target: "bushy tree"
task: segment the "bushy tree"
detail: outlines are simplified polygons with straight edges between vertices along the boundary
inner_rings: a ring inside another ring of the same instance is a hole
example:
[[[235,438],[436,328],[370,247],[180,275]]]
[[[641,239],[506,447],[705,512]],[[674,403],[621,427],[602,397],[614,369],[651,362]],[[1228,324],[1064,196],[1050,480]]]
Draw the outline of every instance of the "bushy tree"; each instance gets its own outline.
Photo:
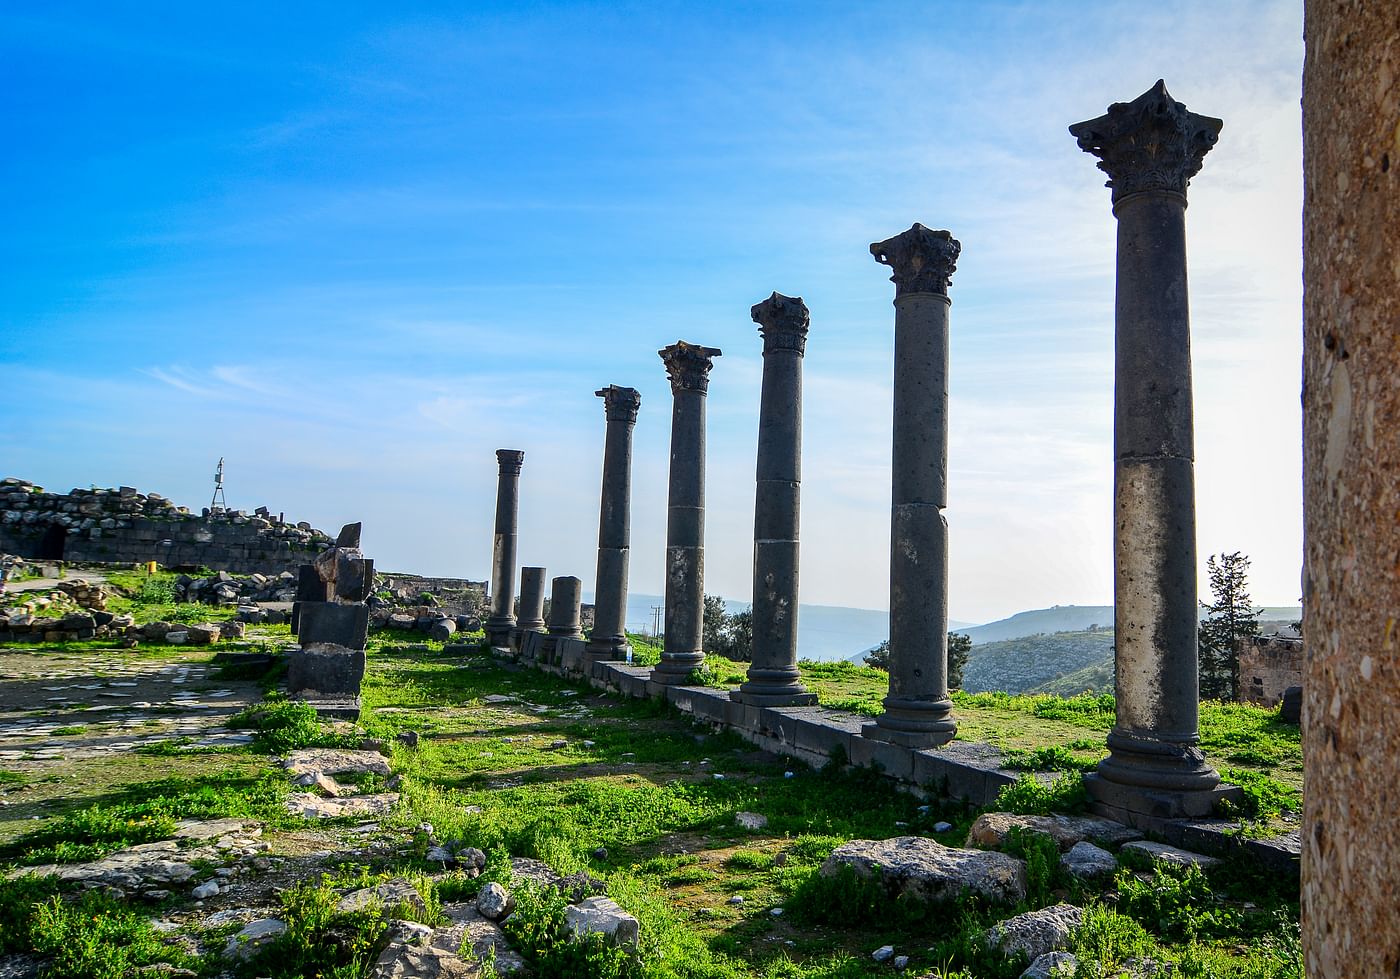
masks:
[[[963,670],[969,657],[972,646],[972,641],[969,635],[949,632],[947,637],[948,685],[949,690],[961,689],[963,677]]]
[[[962,672],[968,658],[972,645],[970,636],[956,633],[948,633],[947,641],[948,661],[948,686],[950,690],[961,688]],[[888,638],[866,653],[865,664],[888,672],[890,663],[890,646]]]
[[[724,600],[721,596],[706,595],[704,599],[704,614],[702,640],[705,651],[739,661],[751,660],[753,629],[751,608],[731,615],[727,613]]]
[[[1238,644],[1258,633],[1258,616],[1262,610],[1254,607],[1248,594],[1247,572],[1250,564],[1249,559],[1239,552],[1209,556],[1207,565],[1212,602],[1200,604],[1207,614],[1200,624],[1198,634],[1199,679],[1201,697],[1233,701],[1239,698],[1239,675]]]

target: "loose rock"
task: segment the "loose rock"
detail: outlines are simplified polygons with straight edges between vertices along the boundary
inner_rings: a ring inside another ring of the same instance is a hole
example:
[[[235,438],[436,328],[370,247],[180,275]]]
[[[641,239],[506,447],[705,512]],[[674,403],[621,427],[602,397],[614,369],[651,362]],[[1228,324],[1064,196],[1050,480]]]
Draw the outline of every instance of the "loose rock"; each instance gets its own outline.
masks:
[[[890,892],[922,900],[936,902],[957,900],[966,888],[996,902],[1015,904],[1025,898],[1027,883],[1025,863],[1020,859],[992,851],[958,849],[943,846],[932,839],[905,836],[881,841],[851,841],[837,848],[825,862],[820,871],[823,876],[835,876],[843,866],[848,866],[861,878],[879,878]]]

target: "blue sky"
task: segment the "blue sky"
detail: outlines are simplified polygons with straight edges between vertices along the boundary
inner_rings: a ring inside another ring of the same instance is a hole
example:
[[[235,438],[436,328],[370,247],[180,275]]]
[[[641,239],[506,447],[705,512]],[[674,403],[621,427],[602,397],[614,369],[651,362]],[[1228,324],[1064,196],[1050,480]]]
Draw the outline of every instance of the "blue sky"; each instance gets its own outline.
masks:
[[[363,518],[366,548],[387,568],[484,578],[490,556],[495,447],[524,448],[521,560],[592,581],[603,423],[596,387],[617,382],[643,391],[634,476],[633,589],[661,591],[669,393],[656,349],[679,338],[723,348],[711,386],[707,591],[748,599],[760,345],[748,308],[773,290],[804,297],[813,311],[806,367],[802,600],[878,608],[887,603],[892,286],[866,247],[917,222],[950,229],[964,247],[953,281],[950,500],[953,616],[976,621],[1050,604],[1111,602],[1112,219],[1101,175],[1065,129],[1165,77],[1174,97],[1226,124],[1192,189],[1188,222],[1196,378],[1200,554],[1240,549],[1252,556],[1256,600],[1295,603],[1301,554],[1299,375],[1301,11],[1295,3],[1240,3],[1098,3],[246,5],[13,5],[0,12],[0,100],[8,148],[0,157],[0,371],[0,470],[54,487],[132,484],[196,507],[207,503],[214,461],[226,457],[231,505],[265,505],[327,528]]]

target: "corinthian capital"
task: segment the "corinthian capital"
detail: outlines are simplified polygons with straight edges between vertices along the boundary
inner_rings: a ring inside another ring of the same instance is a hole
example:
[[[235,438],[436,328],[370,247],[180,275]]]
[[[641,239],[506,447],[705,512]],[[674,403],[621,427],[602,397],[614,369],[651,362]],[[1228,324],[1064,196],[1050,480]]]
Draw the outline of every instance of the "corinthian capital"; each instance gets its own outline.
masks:
[[[721,350],[681,341],[657,351],[664,362],[674,394],[688,390],[706,393],[708,386],[708,376],[713,364],[713,358],[722,354]]]
[[[596,396],[604,398],[605,416],[608,420],[621,420],[633,425],[636,421],[641,400],[640,394],[636,389],[614,385],[610,385],[595,392]]]
[[[803,355],[809,327],[810,313],[801,297],[789,297],[773,292],[771,296],[751,308],[751,315],[764,339],[765,352],[776,349],[792,349]]]
[[[877,262],[889,266],[893,272],[891,279],[896,285],[896,297],[917,293],[933,293],[946,296],[961,248],[960,244],[947,230],[932,230],[916,222],[910,229],[884,241],[871,244],[870,251]]]
[[[1172,99],[1162,79],[1152,88],[1131,102],[1112,104],[1105,115],[1068,127],[1080,148],[1100,158],[1097,166],[1111,177],[1105,186],[1111,187],[1113,205],[1130,194],[1148,191],[1169,191],[1185,196],[1190,179],[1201,169],[1203,157],[1216,144],[1223,120],[1189,112],[1183,104]]]
[[[525,454],[523,450],[498,449],[496,453],[498,458],[499,470],[501,474],[512,474],[517,475],[521,472],[523,460]]]

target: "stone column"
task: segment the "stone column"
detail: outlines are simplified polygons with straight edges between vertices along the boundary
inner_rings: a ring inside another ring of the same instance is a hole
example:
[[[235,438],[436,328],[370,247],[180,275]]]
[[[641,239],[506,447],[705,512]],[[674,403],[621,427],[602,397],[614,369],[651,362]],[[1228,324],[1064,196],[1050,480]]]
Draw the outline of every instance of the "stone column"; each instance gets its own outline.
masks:
[[[1198,747],[1198,604],[1194,498],[1193,417],[1184,216],[1188,183],[1217,139],[1222,121],[1192,113],[1171,98],[1161,81],[1131,103],[1114,103],[1106,115],[1069,127],[1082,149],[1100,158],[1099,167],[1109,175],[1114,215],[1118,220],[1115,323],[1115,575],[1116,723],[1107,740],[1111,753],[1087,781],[1099,811],[1131,822],[1208,814],[1221,795],[1218,778]]]
[[[1400,839],[1394,824],[1400,781],[1400,578],[1395,571],[1400,549],[1400,349],[1395,340],[1400,311],[1400,96],[1394,77],[1400,62],[1400,38],[1394,5],[1353,0],[1305,0],[1305,64],[1303,76],[1304,256],[1303,358],[1304,640],[1307,656],[1303,702],[1302,935],[1307,975],[1319,979],[1400,975]]]
[[[541,632],[545,630],[544,610],[546,569],[541,567],[523,567],[521,573],[519,619],[517,625],[518,630]]]
[[[731,696],[737,701],[756,706],[790,706],[816,703],[816,697],[800,684],[797,662],[798,577],[799,571],[799,508],[801,457],[801,371],[810,316],[802,299],[774,294],[752,307],[751,314],[764,339],[764,362],[759,423],[754,533],[753,638],[748,680]]]
[[[504,647],[509,645],[510,634],[516,623],[514,612],[514,581],[516,560],[519,480],[524,454],[522,450],[498,449],[497,454],[499,468],[491,583],[491,612],[483,628],[491,646]]]
[[[680,341],[659,351],[667,371],[673,393],[672,431],[670,453],[665,601],[665,635],[661,662],[652,670],[651,679],[662,684],[682,684],[703,661],[703,563],[705,459],[705,404],[709,373],[720,350]]]
[[[611,385],[594,393],[604,399],[606,423],[595,590],[595,620],[587,650],[588,658],[596,660],[626,660],[629,649],[625,626],[628,591],[628,574],[630,547],[630,484],[633,430],[640,406],[640,394],[636,389]]]
[[[555,637],[582,638],[581,617],[581,579],[571,576],[555,577],[552,582],[551,603],[548,625],[549,635]]]
[[[863,736],[913,747],[929,747],[949,742],[957,732],[947,685],[947,525],[942,511],[946,508],[948,327],[950,301],[947,292],[960,252],[960,243],[946,231],[935,231],[916,223],[906,232],[869,247],[876,261],[890,267],[896,288],[893,418],[889,695],[884,700],[885,712],[862,729]]]

